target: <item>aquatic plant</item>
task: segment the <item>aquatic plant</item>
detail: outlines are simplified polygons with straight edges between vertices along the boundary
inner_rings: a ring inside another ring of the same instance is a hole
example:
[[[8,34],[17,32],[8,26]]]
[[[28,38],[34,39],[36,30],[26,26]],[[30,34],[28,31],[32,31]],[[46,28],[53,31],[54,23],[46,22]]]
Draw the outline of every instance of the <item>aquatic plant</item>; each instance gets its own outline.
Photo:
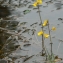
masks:
[[[46,38],[50,37],[51,50],[51,54],[48,53],[48,61],[49,59],[51,63],[52,63],[52,62],[54,58],[54,57],[52,49],[52,45],[53,43],[52,42],[50,30],[50,25],[49,27],[50,24],[49,25],[49,20],[44,20],[44,24],[42,21],[41,15],[40,12],[38,12],[39,14],[41,24],[42,28],[41,26],[42,29],[39,33],[38,31],[38,36],[42,36],[42,54],[43,56],[43,52],[44,50],[46,55],[47,54],[45,49],[44,46],[44,38]],[[33,5],[33,6],[38,8],[38,11],[40,11],[39,3],[40,4],[42,4],[42,0],[37,0]],[[46,26],[48,27],[49,34],[46,34],[43,29],[44,29],[45,25]],[[57,29],[54,27],[52,27],[53,32],[55,30]],[[39,1],[39,2],[38,3],[38,1]]]
[[[31,4],[35,7],[37,7],[38,11],[40,11],[40,9],[39,5],[42,4],[42,0],[35,0],[37,1],[33,3],[35,4]],[[44,46],[44,39],[42,32],[40,32],[37,34],[43,36],[42,37],[42,54],[43,56]],[[37,13],[39,13],[40,23],[43,24],[42,19],[41,16],[40,12]],[[42,29],[43,32],[43,25],[42,26],[41,30]],[[41,35],[41,34],[42,34],[42,35]]]
[[[46,48],[46,62],[53,63],[55,63],[55,56],[52,52],[52,57],[51,55]]]
[[[38,1],[34,2],[33,6],[35,7],[39,5],[40,4],[42,4],[42,0],[36,0]]]
[[[34,35],[36,31],[35,27],[37,27],[33,25],[36,25],[37,23],[37,22],[30,25],[32,27],[34,28],[33,29],[29,29],[29,28],[23,25],[27,24],[27,22],[21,22],[18,26],[18,22],[11,20],[10,21],[6,20],[7,21],[3,20],[1,21],[0,22],[0,35],[1,33],[0,39],[1,37],[0,42],[1,40],[0,45],[0,58],[2,59],[6,57],[12,58],[14,60],[17,58],[15,57],[8,56],[18,48],[21,46],[19,44],[17,45],[14,44],[18,43],[18,40],[22,40],[20,41],[26,43],[24,42],[28,42],[28,44],[25,44],[22,46],[27,47],[31,45],[30,43],[29,45],[29,41],[30,41],[33,39],[28,37],[27,39],[27,36],[23,36],[28,33],[29,35]],[[31,6],[33,5],[34,7],[38,7],[36,8],[32,8],[34,9],[38,9],[37,13],[39,13],[40,23],[41,23],[40,26],[41,24],[41,29],[37,34],[38,36],[42,36],[42,56],[45,55],[47,56],[46,60],[47,59],[48,62],[49,60],[49,63],[53,63],[57,60],[55,60],[55,55],[53,54],[52,45],[52,41],[51,37],[50,26],[49,27],[50,23],[49,25],[49,20],[44,20],[44,22],[42,22],[42,20],[40,12],[41,12],[40,9],[41,3],[42,5],[42,0],[37,0],[34,2],[35,3],[27,7],[29,8],[21,12],[25,15],[28,14],[31,10],[28,9],[33,7]],[[51,50],[50,54],[47,50],[46,51],[44,45],[44,41],[46,38],[50,38]],[[24,0],[19,0],[19,1],[19,5],[12,5],[15,7],[13,8],[18,7],[26,7],[28,3],[31,3],[26,0],[22,3],[20,3],[20,2]],[[47,25],[49,33],[45,33],[44,29]],[[29,58],[34,57],[32,56],[25,58],[23,62],[27,61]],[[55,31],[57,29],[53,26],[51,30]],[[11,4],[11,0],[9,0],[9,4],[7,5]],[[19,26],[20,28],[20,29],[16,31],[16,30]],[[35,0],[31,0],[33,1]],[[45,50],[45,54],[44,52]],[[31,34],[30,33],[31,31]]]

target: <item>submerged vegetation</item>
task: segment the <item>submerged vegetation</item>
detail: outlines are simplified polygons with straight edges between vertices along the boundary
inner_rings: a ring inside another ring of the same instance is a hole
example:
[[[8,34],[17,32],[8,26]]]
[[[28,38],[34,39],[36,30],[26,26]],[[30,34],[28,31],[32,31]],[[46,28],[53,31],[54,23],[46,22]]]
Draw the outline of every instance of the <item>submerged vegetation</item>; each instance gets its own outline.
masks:
[[[21,0],[17,1],[17,0],[16,1],[8,0],[3,0],[1,1],[0,2],[0,63],[4,63],[2,62],[8,63],[6,62],[10,63],[10,62],[12,63],[16,61],[18,59],[20,59],[18,62],[19,63],[20,61],[21,60],[22,62],[20,63],[26,62],[27,60],[31,59],[31,58],[36,56],[37,58],[38,54],[42,59],[41,60],[44,58],[44,63],[55,63],[62,60],[62,58],[59,58],[59,56],[53,52],[53,47],[54,41],[53,43],[53,38],[54,38],[56,37],[52,37],[52,33],[54,30],[54,34],[57,29],[56,26],[54,26],[50,27],[50,20],[45,18],[44,22],[43,19],[41,15],[42,11],[41,12],[41,7],[47,7],[49,3],[50,4],[51,3],[52,5],[53,1],[54,0],[52,0],[45,2],[47,5],[47,6],[42,5],[44,0],[30,0],[32,1],[28,0],[30,1],[26,0]],[[39,17],[40,21],[36,22],[33,23],[29,25],[28,22],[24,21],[21,21],[21,18],[19,22],[18,18],[19,20],[19,17],[22,17],[30,13],[31,12],[33,11],[30,9],[37,10],[37,12],[39,15]],[[29,55],[28,51],[30,51],[25,48],[29,47],[28,48],[32,47],[30,46],[35,47],[31,45],[38,44],[39,44],[39,42],[38,38],[40,38],[41,36],[41,46],[40,44],[41,48],[41,52],[37,54],[30,55],[30,56],[26,54],[26,56],[23,52],[24,55],[21,54],[23,50],[24,51],[27,52]],[[50,50],[48,50],[47,46],[45,44],[45,40],[49,40],[50,48]],[[26,7],[28,8],[22,11],[20,9],[21,13],[18,11],[15,10],[18,9],[23,8]],[[58,47],[57,50],[57,52],[61,43],[62,41],[63,42],[62,40],[58,39],[60,42]],[[20,55],[18,54],[17,56],[16,52],[18,52],[21,51],[20,54]],[[59,8],[58,7],[61,7],[59,6],[57,7],[56,11],[57,10],[61,9]],[[38,63],[40,62],[33,61],[33,63]],[[62,18],[58,18],[58,20],[62,20]],[[40,27],[40,31],[39,28],[37,31],[37,27]],[[16,13],[16,14],[14,13],[15,11]],[[55,5],[57,6],[57,4]],[[21,14],[22,12],[22,16]],[[23,59],[22,61],[21,59]],[[27,26],[28,25],[30,26]]]

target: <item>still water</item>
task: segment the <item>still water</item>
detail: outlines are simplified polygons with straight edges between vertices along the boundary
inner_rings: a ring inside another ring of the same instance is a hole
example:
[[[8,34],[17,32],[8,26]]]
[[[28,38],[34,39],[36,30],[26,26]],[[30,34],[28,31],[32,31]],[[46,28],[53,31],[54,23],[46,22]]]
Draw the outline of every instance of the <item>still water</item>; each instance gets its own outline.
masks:
[[[23,8],[22,7],[20,8],[16,8],[16,10],[17,11],[13,12],[16,16],[17,15],[19,11],[19,14],[23,15],[23,17],[19,17],[15,20],[22,22],[27,22],[27,24],[25,26],[31,29],[33,27],[30,27],[30,25],[36,22],[38,22],[38,23],[35,28],[36,30],[35,35],[31,35],[27,34],[24,33],[24,34],[26,37],[30,37],[31,38],[32,36],[32,40],[29,42],[31,45],[27,47],[22,46],[26,43],[24,43],[20,41],[19,40],[19,44],[20,44],[22,49],[26,50],[28,51],[19,50],[21,51],[16,51],[16,53],[23,56],[28,55],[29,56],[36,55],[32,57],[32,58],[25,62],[26,63],[43,63],[43,61],[44,57],[40,56],[40,53],[42,50],[41,36],[37,36],[37,33],[41,30],[41,26],[39,26],[40,22],[39,14],[37,13],[37,9],[32,10],[34,9],[32,8],[27,8],[27,6]],[[63,58],[63,42],[59,41],[60,40],[58,39],[63,40],[63,20],[57,20],[59,19],[57,18],[62,18],[63,19],[63,1],[59,2],[61,1],[52,0],[54,1],[47,3],[49,4],[45,3],[47,1],[45,0],[44,0],[42,6],[40,8],[42,20],[43,21],[46,19],[48,19],[50,24],[50,28],[51,30],[52,26],[55,26],[56,27],[56,31],[51,31],[51,36],[56,38],[52,38],[53,46],[53,53],[57,55],[59,55],[59,57]],[[50,45],[49,42],[50,44],[50,39],[48,38],[46,38],[44,42],[46,47],[49,51],[50,53]],[[32,11],[31,12],[25,15],[22,14],[22,11],[27,9]],[[20,58],[22,59],[18,59],[14,62],[18,63],[16,62],[20,61],[20,63],[22,63],[24,59],[25,58]],[[48,30],[46,26],[45,29],[46,31],[44,32],[48,33]],[[59,50],[58,48],[59,42],[60,43]],[[33,3],[34,2],[30,3],[29,4],[29,5]]]

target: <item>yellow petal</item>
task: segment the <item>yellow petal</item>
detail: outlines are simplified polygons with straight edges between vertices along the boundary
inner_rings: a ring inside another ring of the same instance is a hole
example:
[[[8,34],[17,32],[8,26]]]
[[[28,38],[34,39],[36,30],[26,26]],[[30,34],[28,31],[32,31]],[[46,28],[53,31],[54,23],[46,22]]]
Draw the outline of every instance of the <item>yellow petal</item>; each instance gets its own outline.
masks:
[[[37,0],[38,5],[39,4],[42,4],[42,0]]]
[[[31,4],[35,7],[38,5],[36,1],[34,4]]]
[[[48,24],[48,20],[45,20],[43,24],[43,26],[46,26]]]
[[[39,31],[41,32],[38,32],[38,36],[41,36],[43,33],[43,31]]]
[[[39,1],[39,4],[42,4],[42,1]]]
[[[49,37],[49,34],[45,34],[44,32],[44,37],[47,38]]]
[[[52,30],[55,31],[57,29],[54,27],[52,27]]]

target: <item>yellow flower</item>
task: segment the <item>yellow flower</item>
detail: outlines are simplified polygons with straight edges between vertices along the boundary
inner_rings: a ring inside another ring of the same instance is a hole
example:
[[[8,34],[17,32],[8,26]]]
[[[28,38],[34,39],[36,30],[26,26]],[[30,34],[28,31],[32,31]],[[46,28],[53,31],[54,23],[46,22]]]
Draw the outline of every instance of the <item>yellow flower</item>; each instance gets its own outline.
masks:
[[[49,34],[44,33],[44,37],[47,38],[49,37]]]
[[[42,4],[42,0],[37,0],[38,5],[39,4]]]
[[[36,2],[33,4],[31,4],[35,7],[39,4]]]
[[[54,27],[52,27],[52,30],[55,31],[57,29]]]
[[[38,4],[42,4],[42,0],[38,0],[33,4],[32,4],[35,8]]]
[[[48,24],[48,20],[45,20],[43,24],[43,26],[46,26]]]
[[[39,31],[41,32],[38,32],[38,36],[41,36],[43,33],[43,31]]]

